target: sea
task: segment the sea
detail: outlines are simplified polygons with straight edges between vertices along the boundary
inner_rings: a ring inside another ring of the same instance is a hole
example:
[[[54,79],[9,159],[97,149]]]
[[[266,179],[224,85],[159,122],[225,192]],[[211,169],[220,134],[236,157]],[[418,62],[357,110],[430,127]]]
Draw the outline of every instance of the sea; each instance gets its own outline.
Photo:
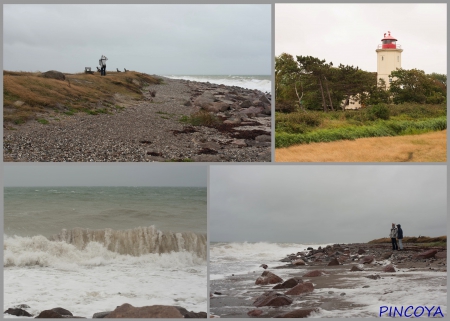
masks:
[[[431,315],[435,314],[439,306],[444,315],[447,315],[447,273],[433,271],[397,270],[395,278],[383,276],[377,280],[367,279],[364,275],[379,274],[380,267],[373,267],[363,266],[366,271],[355,277],[354,272],[346,271],[340,281],[345,288],[340,290],[332,287],[316,289],[303,298],[297,300],[283,312],[309,307],[310,302],[330,302],[327,304],[337,304],[342,303],[348,308],[322,308],[308,316],[312,318],[320,318],[379,317],[381,306],[404,308],[408,306],[434,308]],[[279,261],[290,254],[306,251],[308,247],[316,248],[334,244],[268,243],[264,242],[256,243],[210,243],[210,292],[223,294],[217,295],[212,300],[225,303],[210,303],[210,313],[222,318],[233,317],[247,317],[247,312],[255,308],[251,303],[265,290],[270,290],[272,286],[266,286],[263,290],[260,285],[255,285],[255,281],[264,270],[260,264],[268,264],[268,269],[285,280],[291,277],[303,275],[308,270],[300,268],[294,269],[272,269],[277,266],[286,265]],[[278,314],[282,312],[284,308],[261,308],[267,313]],[[378,263],[385,265],[391,263],[387,260]],[[389,317],[388,313],[384,313],[381,317]],[[422,317],[427,317],[426,310]],[[221,299],[224,294],[227,299]],[[344,291],[346,295],[339,295]],[[420,307],[417,313],[421,312]]]
[[[56,307],[62,307],[71,311],[74,315],[91,318],[94,313],[113,310],[126,302],[134,306],[156,305],[177,305],[196,312],[207,311],[207,239],[206,188],[186,187],[4,187],[4,310],[23,304],[29,305],[27,311],[32,314]]]
[[[220,84],[228,86],[235,86],[247,89],[254,89],[258,90],[262,92],[271,92],[271,75],[167,75],[166,77],[173,79],[181,79],[200,82],[209,82],[215,84]]]

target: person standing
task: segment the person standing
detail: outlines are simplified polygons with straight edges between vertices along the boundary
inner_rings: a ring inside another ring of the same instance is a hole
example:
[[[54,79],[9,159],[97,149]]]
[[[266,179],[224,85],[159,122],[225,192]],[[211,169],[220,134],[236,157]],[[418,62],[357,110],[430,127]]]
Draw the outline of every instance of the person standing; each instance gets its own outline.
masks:
[[[99,59],[99,63],[101,67],[101,76],[106,76],[106,60],[108,60],[108,58],[106,56],[102,55],[100,61]]]
[[[403,250],[403,246],[402,242],[403,236],[403,232],[401,228],[401,225],[399,224],[397,224],[397,238],[399,243],[398,244],[399,246],[398,250]]]
[[[390,236],[393,248],[393,250],[398,250],[397,241],[396,242],[397,235],[397,231],[398,233],[396,226],[395,228],[395,223],[392,223],[392,227],[390,232]]]

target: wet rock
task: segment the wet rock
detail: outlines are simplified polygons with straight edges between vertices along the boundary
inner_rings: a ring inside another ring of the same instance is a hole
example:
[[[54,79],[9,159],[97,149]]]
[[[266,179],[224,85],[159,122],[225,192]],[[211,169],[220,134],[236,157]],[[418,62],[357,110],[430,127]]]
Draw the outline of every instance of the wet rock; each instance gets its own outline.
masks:
[[[366,252],[364,249],[360,248],[359,248],[357,253],[360,255],[367,253]]]
[[[252,310],[248,312],[247,313],[248,316],[260,316],[263,312],[264,311],[257,309],[253,309],[255,310]]]
[[[309,272],[302,276],[305,277],[316,277],[321,276],[325,273],[322,271],[318,270],[314,270]]]
[[[257,307],[269,306],[280,307],[278,306],[290,305],[293,301],[293,299],[285,295],[278,293],[274,291],[268,291],[263,294],[259,297],[253,302],[253,305]]]
[[[73,314],[69,311],[63,308],[59,307],[55,308],[51,309],[51,310],[60,314],[64,316],[73,316]]]
[[[301,259],[295,259],[297,260],[293,260],[291,263],[295,266],[302,266],[307,264]]]
[[[385,272],[396,272],[396,271],[393,265],[391,264],[388,265],[383,268],[384,273]]]
[[[328,266],[333,266],[340,265],[340,264],[337,258],[335,258],[331,260],[328,264]]]
[[[183,313],[184,318],[207,318],[207,313],[205,312],[197,312],[189,311],[188,313],[184,314]]]
[[[416,255],[415,258],[418,259],[426,259],[431,258],[435,256],[437,252],[437,250],[430,250],[423,252]]]
[[[104,311],[106,312],[102,312],[94,313],[94,314],[92,318],[103,318],[107,315],[113,312],[114,311]]]
[[[371,255],[367,256],[366,256],[362,258],[361,263],[364,264],[369,264],[373,262],[374,261],[374,257]]]
[[[183,315],[176,307],[172,306],[158,305],[139,307],[135,307],[127,303],[126,303],[116,308],[113,312],[104,317],[107,318],[183,318]]]
[[[311,313],[320,311],[316,308],[307,308],[305,309],[299,309],[295,310],[276,316],[276,318],[307,318]]]
[[[24,310],[21,308],[10,308],[5,311],[4,310],[4,314],[8,314],[16,316],[20,316],[31,317],[33,316],[25,310]]]
[[[275,284],[283,282],[283,279],[278,276],[275,274],[269,271],[264,271],[261,275],[255,282],[256,285],[262,285]]]
[[[52,310],[45,310],[41,312],[36,318],[64,318],[64,316]]]
[[[304,282],[306,283],[301,283],[297,285],[291,289],[284,293],[287,295],[300,295],[306,293],[312,292],[314,289],[314,287],[312,283],[310,282]]]
[[[300,278],[291,278],[280,284],[275,285],[273,288],[274,289],[279,289],[292,288],[299,284],[299,283],[303,283],[303,280]]]
[[[369,275],[364,277],[371,279],[376,280],[381,278],[380,275]]]
[[[390,253],[385,253],[382,255],[382,259],[385,260],[389,259],[392,255],[394,253],[392,252],[388,252]]]
[[[267,266],[269,265],[263,264],[259,266],[263,268],[263,269],[267,269],[269,267]]]
[[[353,265],[350,271],[363,271],[363,269],[356,265]]]

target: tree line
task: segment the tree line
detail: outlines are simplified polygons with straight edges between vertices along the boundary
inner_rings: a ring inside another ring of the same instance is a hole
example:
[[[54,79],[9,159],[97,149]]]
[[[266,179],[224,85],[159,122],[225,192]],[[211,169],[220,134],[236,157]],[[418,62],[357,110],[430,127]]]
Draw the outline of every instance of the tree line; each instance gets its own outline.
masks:
[[[392,80],[388,89],[383,79],[377,80],[377,73],[364,71],[357,67],[341,64],[335,68],[332,62],[328,63],[324,60],[310,56],[296,56],[296,60],[291,54],[283,53],[275,58],[275,87],[276,111],[315,110],[331,111],[338,110],[345,110],[345,105],[352,99],[357,100],[363,107],[383,103],[388,104],[392,103],[397,104],[408,102],[424,104],[441,104],[446,103],[446,75],[437,73],[427,74],[420,70],[414,69],[410,70],[398,69],[391,73]]]

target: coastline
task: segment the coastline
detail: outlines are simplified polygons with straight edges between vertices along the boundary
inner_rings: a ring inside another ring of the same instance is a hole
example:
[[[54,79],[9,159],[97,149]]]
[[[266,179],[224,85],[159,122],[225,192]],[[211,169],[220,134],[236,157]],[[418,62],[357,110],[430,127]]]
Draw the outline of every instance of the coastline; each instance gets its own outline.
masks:
[[[279,265],[270,266],[265,270],[261,267],[245,274],[228,275],[224,278],[211,280],[210,312],[223,318],[270,317],[279,317],[302,309],[308,317],[378,317],[380,306],[422,305],[439,306],[445,315],[447,311],[446,303],[447,283],[446,250],[440,250],[439,258],[414,259],[424,249],[413,247],[409,244],[405,244],[405,251],[392,251],[390,245],[357,243],[353,244],[335,245],[321,250],[307,251],[294,257],[304,260],[306,264],[296,266],[289,262],[279,262]],[[266,292],[275,291],[281,296],[290,290],[289,288],[272,290],[277,283],[262,285],[255,282],[263,271],[270,271],[285,281],[292,278],[301,278],[304,283],[312,282],[313,290],[299,295],[285,294],[293,300],[290,304],[278,306],[267,306],[255,307],[254,302]],[[304,276],[315,269],[324,272],[314,277]],[[373,262],[363,265],[362,259],[373,255]],[[384,272],[385,267],[390,264],[394,265],[395,272]],[[362,271],[350,271],[353,266],[361,267]],[[335,259],[339,261],[339,265],[327,265]],[[366,253],[357,254],[360,249]],[[427,297],[423,297],[423,292],[427,292]]]
[[[164,83],[150,85],[143,89],[144,100],[128,100],[120,95],[114,95],[115,102],[122,102],[126,107],[115,112],[95,115],[80,113],[70,116],[58,113],[45,124],[33,121],[11,128],[4,128],[4,160],[16,162],[40,162],[44,161],[59,162],[110,162],[114,161],[135,162],[153,162],[182,161],[205,162],[250,162],[271,160],[271,111],[270,96],[258,90],[251,90],[233,86],[229,86],[160,77]],[[214,126],[196,126],[182,120],[199,111],[210,113],[221,123]]]

